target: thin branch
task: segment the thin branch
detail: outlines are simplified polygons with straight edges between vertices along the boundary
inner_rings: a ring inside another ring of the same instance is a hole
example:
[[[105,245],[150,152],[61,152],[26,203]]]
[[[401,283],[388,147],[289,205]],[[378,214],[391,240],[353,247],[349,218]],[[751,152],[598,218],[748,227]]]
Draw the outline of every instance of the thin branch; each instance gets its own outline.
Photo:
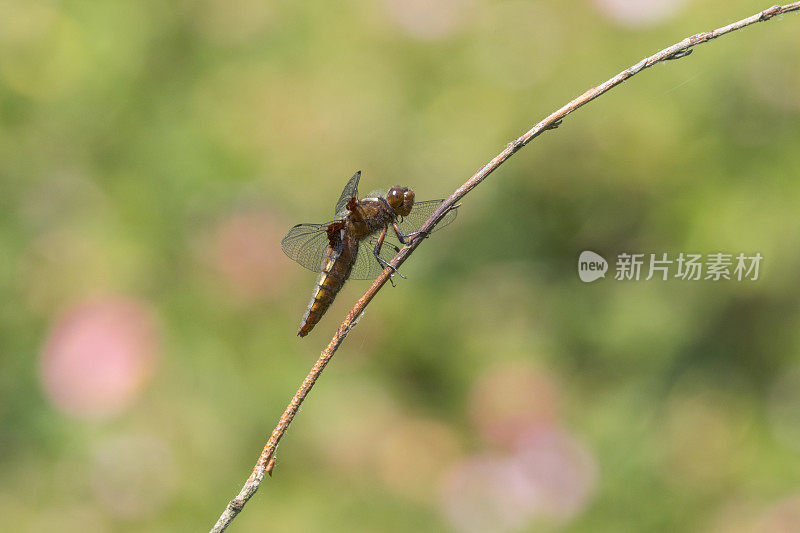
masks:
[[[390,264],[395,267],[401,266],[442,218],[468,193],[515,153],[543,132],[557,127],[566,116],[645,69],[664,61],[687,57],[695,46],[753,24],[769,20],[778,15],[800,10],[800,1],[781,6],[777,5],[749,17],[712,31],[695,34],[644,59],[605,82],[590,89],[545,118],[520,137],[508,144],[504,150],[484,166],[444,201],[420,229],[421,234],[401,250]],[[323,351],[287,407],[265,446],[251,474],[238,495],[228,505],[211,531],[215,533],[224,531],[258,489],[265,476],[273,471],[275,450],[304,400],[330,360],[369,303],[389,279],[392,269],[386,268],[348,313],[328,345]]]

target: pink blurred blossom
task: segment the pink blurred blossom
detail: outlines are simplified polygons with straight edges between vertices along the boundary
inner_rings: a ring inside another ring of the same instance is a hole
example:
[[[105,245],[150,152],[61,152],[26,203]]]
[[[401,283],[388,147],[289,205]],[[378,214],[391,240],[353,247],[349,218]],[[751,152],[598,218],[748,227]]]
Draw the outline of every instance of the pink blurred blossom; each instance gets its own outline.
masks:
[[[594,0],[602,14],[622,25],[630,27],[640,27],[658,24],[674,16],[685,4],[687,0]]]
[[[468,458],[458,463],[445,478],[442,493],[442,509],[449,521],[457,530],[465,533],[478,532],[503,532],[517,529],[534,521],[563,524],[574,518],[586,509],[596,486],[597,470],[593,454],[573,437],[560,430],[543,427],[530,431],[518,440],[516,451],[505,454],[487,454]]]
[[[759,500],[738,497],[725,502],[716,512],[705,529],[709,533],[793,533],[800,530],[800,493],[795,493],[784,497],[767,505]]]
[[[217,227],[208,255],[213,267],[219,274],[226,288],[232,291],[239,299],[254,300],[271,297],[281,290],[286,269],[290,262],[285,258],[280,250],[280,242],[287,228],[287,224],[268,214],[252,212],[236,213],[221,221]]]
[[[551,425],[557,420],[559,409],[558,387],[549,375],[527,364],[513,363],[506,363],[484,373],[473,389],[470,400],[471,417],[481,436],[490,443],[510,447],[530,428],[542,425]]]
[[[132,299],[106,298],[81,303],[67,310],[53,325],[47,339],[40,363],[41,382],[45,392],[54,406],[65,413],[80,418],[105,418],[118,414],[131,404],[153,373],[159,347],[157,327],[153,311],[146,303]]]
[[[765,511],[762,516],[757,519],[754,525],[750,530],[755,533],[788,533],[800,530],[800,494],[795,494],[781,500],[774,504]]]
[[[485,454],[465,459],[456,465],[445,478],[442,491],[442,501],[443,511],[450,524],[457,530],[463,533],[476,533],[503,532],[518,529],[527,523],[530,513],[520,502],[528,491],[528,483],[507,457],[494,454]]]
[[[531,430],[519,440],[517,450],[512,459],[513,466],[527,482],[527,491],[522,494],[524,500],[530,503],[530,510],[548,518],[559,521],[569,520],[580,513],[586,506],[596,485],[597,469],[594,458],[590,451],[572,436],[561,430],[546,427]]]

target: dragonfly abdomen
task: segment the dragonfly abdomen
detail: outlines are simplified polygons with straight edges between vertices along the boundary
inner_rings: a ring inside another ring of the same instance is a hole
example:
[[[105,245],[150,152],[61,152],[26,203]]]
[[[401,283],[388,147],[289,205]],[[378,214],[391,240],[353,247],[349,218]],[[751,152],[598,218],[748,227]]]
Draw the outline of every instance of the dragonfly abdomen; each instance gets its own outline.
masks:
[[[350,275],[354,264],[358,249],[358,243],[356,242],[348,246],[344,244],[338,252],[333,246],[329,247],[324,257],[320,275],[305,314],[302,319],[298,334],[301,338],[306,336],[320,320],[330,306],[343,285]]]

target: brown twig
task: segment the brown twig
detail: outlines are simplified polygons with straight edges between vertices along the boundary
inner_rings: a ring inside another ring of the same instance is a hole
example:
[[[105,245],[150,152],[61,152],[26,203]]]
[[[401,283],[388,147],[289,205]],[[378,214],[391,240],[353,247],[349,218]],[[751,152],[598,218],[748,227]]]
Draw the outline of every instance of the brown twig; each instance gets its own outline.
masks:
[[[692,52],[693,47],[734,31],[788,12],[800,11],[800,1],[781,6],[777,5],[749,17],[709,32],[698,33],[660,51],[628,68],[602,84],[592,88],[548,116],[524,134],[506,146],[504,150],[484,166],[444,201],[423,225],[418,236],[400,251],[390,265],[400,267],[427,235],[449,210],[453,209],[462,198],[515,153],[544,131],[558,127],[563,119],[569,114],[645,69],[664,61],[686,57]],[[228,505],[211,531],[211,533],[223,532],[257,490],[267,473],[271,475],[275,462],[274,455],[279,442],[285,433],[305,398],[334,354],[371,300],[389,279],[392,269],[386,268],[353,307],[339,327],[329,344],[323,351],[287,407],[265,446],[250,476],[238,495]]]

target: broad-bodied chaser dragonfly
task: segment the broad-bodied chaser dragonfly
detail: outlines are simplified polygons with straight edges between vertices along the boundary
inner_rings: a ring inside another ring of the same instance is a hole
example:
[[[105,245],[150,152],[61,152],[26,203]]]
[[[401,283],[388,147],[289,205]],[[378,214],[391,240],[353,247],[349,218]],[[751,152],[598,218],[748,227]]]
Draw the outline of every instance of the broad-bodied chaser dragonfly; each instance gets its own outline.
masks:
[[[387,194],[373,193],[368,197],[358,198],[359,171],[347,183],[335,207],[335,220],[321,224],[300,224],[292,227],[280,244],[287,256],[306,268],[319,273],[319,277],[298,332],[299,337],[305,337],[322,317],[347,279],[374,279],[386,268],[399,250],[398,246],[387,240],[390,225],[401,244],[405,244],[408,238],[417,234],[418,229],[444,200],[434,200],[414,203],[414,191],[406,187],[397,186],[390,188]],[[456,215],[455,209],[449,211],[436,227],[440,228],[452,222]]]

